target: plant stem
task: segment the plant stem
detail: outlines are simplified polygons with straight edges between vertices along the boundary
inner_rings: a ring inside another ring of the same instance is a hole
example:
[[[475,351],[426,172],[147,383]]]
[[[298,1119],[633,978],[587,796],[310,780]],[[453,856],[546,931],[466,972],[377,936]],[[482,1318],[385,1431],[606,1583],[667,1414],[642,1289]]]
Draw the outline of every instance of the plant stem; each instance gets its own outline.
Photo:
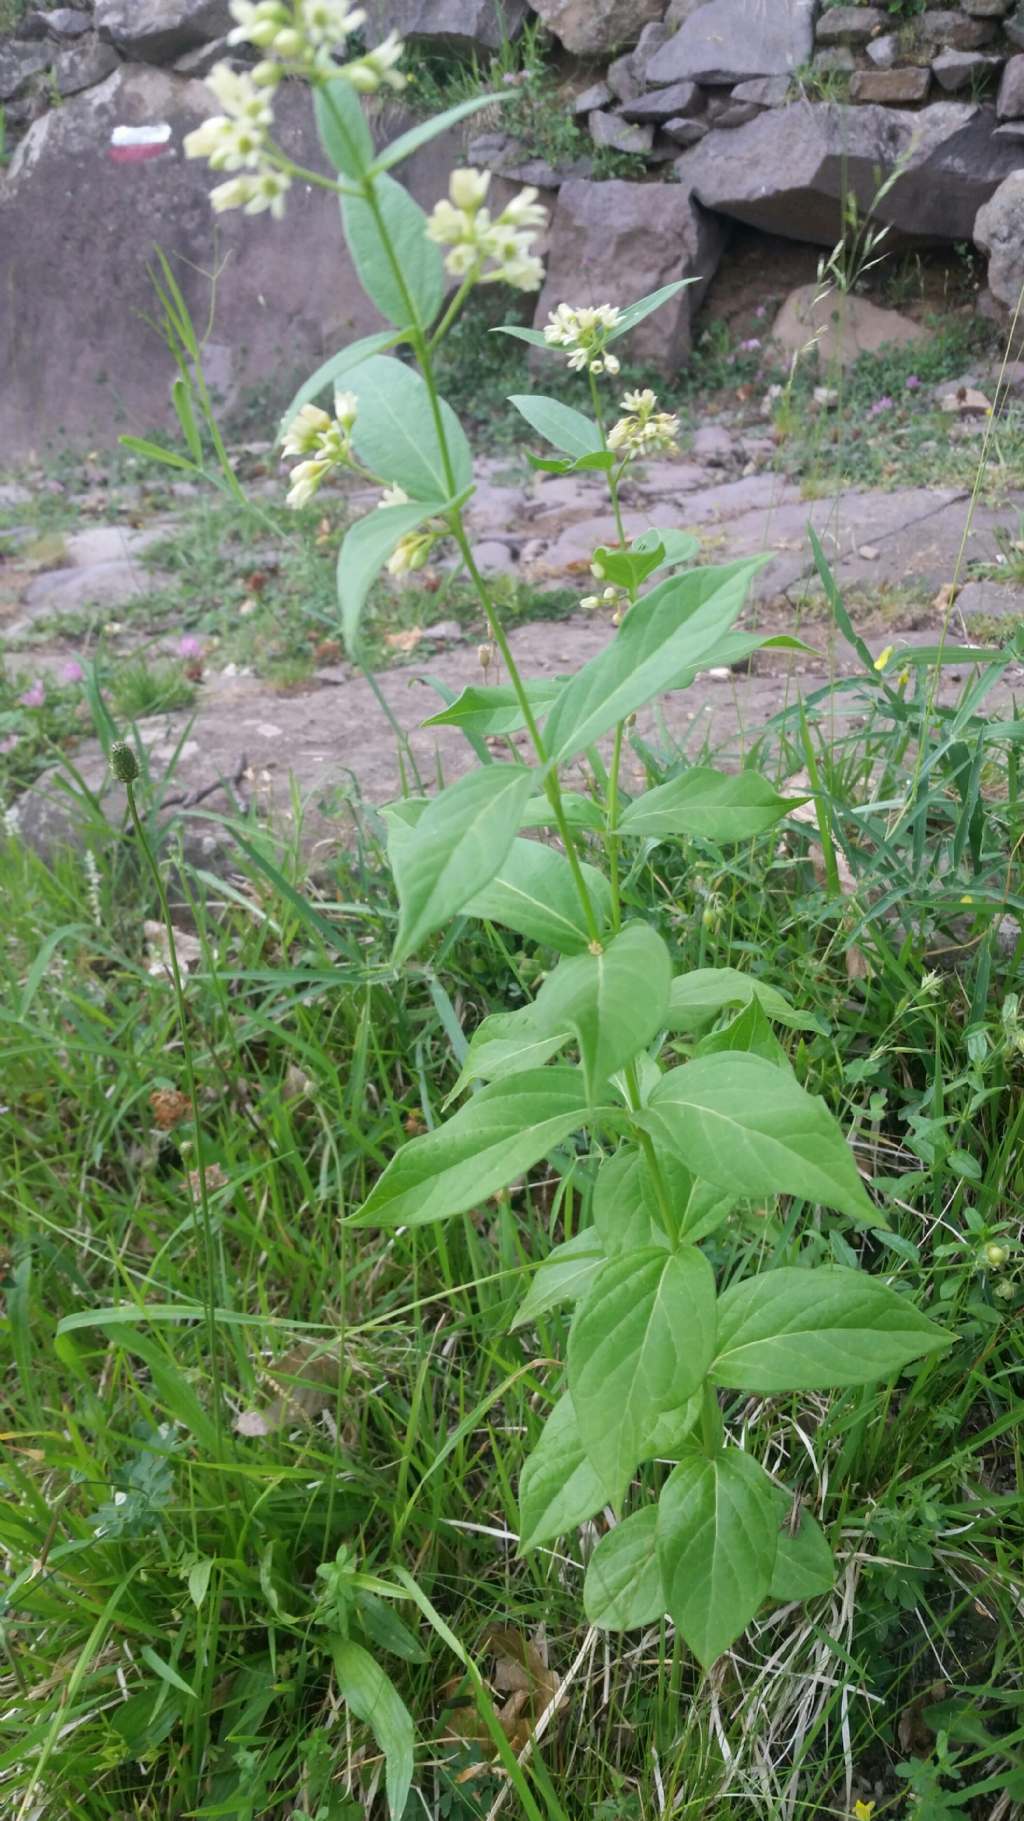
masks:
[[[191,1108],[201,1221],[196,1218],[196,1195],[192,1192],[193,1221],[202,1242],[204,1261],[204,1302],[213,1393],[213,1421],[217,1442],[218,1461],[223,1458],[222,1394],[216,1314],[213,1225],[203,1155],[197,1084],[184,994],[169,903],[162,875],[139,815],[132,782],[125,783],[129,812],[137,839],[144,854],[157,891],[162,920],[167,936],[170,967],[182,1045],[186,1084]]]

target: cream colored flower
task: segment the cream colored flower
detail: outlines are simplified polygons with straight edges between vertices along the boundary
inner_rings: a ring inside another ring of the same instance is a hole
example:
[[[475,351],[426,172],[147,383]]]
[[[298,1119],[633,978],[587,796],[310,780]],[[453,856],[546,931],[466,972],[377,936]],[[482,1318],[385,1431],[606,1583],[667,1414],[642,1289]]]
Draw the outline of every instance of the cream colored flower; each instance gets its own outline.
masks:
[[[361,57],[341,66],[335,73],[345,79],[360,93],[376,93],[383,85],[401,91],[406,85],[407,78],[396,67],[404,51],[404,44],[395,31],[391,31],[382,43]]]
[[[308,503],[332,468],[350,463],[352,458],[351,433],[357,418],[359,400],[353,393],[337,392],[335,396],[335,414],[333,418],[313,404],[304,404],[290,424],[283,445],[285,457],[299,454],[312,457],[293,469],[287,502],[290,507],[297,508]]]
[[[543,332],[547,345],[566,350],[567,362],[571,370],[599,375],[606,371],[615,374],[621,369],[617,356],[605,352],[608,336],[619,326],[622,312],[615,306],[602,305],[579,308],[563,303],[551,314]]]
[[[608,447],[626,459],[676,451],[679,425],[678,415],[656,411],[657,397],[651,389],[626,393],[622,401],[622,409],[627,414],[614,424],[608,435]]]
[[[298,509],[307,504],[315,495],[332,465],[329,460],[309,460],[299,464],[292,472],[290,488],[287,497],[287,505],[293,509]]]
[[[488,174],[468,167],[451,173],[448,197],[438,201],[428,220],[427,235],[434,243],[448,248],[444,265],[451,276],[480,283],[505,282],[524,291],[538,290],[543,278],[543,266],[530,247],[536,230],[546,224],[547,211],[536,202],[537,190],[528,186],[494,219],[484,204],[490,181]]]
[[[386,508],[410,503],[408,494],[400,485],[394,484],[384,489],[378,504],[378,508]]]
[[[393,576],[398,577],[423,567],[427,563],[438,535],[438,531],[428,528],[407,534],[402,538],[386,565],[388,572]]]
[[[290,424],[282,446],[282,451],[285,458],[308,454],[317,447],[324,434],[331,428],[331,419],[327,412],[308,402],[299,411]]]

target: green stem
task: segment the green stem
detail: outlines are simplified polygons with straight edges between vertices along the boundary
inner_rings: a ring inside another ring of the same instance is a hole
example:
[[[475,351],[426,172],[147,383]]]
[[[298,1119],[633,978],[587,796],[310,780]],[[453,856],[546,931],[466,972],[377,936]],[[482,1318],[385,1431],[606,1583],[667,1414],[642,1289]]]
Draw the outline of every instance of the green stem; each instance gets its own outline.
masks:
[[[429,340],[428,346],[431,353],[437,348],[448,332],[462,308],[476,282],[476,274],[472,273],[463,281]]]
[[[139,815],[132,783],[128,781],[125,786],[129,811],[135,833],[155,883],[163,923],[167,936],[170,967],[182,1045],[186,1084],[191,1108],[201,1220],[196,1220],[196,1197],[192,1195],[193,1222],[201,1239],[204,1259],[204,1302],[213,1393],[213,1419],[219,1460],[223,1458],[222,1409],[222,1389],[216,1316],[215,1276],[213,1226],[202,1150],[201,1127],[197,1084],[184,994],[169,903],[162,875]]]
[[[620,839],[618,833],[619,786],[624,739],[625,723],[620,721],[615,728],[613,755],[608,787],[605,844],[608,857],[612,900],[612,923],[615,932],[621,928],[622,914],[620,888]],[[608,488],[615,521],[619,547],[625,549],[627,541],[619,497],[619,482],[626,466],[624,462],[616,474],[609,470],[607,476]],[[593,409],[603,448],[608,449],[608,444],[596,376],[590,372],[588,376]],[[631,586],[628,590],[631,607],[636,601],[636,589]]]

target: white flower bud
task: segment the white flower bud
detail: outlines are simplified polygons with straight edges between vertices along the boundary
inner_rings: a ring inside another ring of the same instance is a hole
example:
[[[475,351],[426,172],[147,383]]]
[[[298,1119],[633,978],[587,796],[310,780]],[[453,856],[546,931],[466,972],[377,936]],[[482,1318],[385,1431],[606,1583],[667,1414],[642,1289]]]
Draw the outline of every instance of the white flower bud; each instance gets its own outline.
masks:
[[[473,213],[480,208],[486,199],[491,179],[490,174],[472,168],[454,170],[450,176],[449,192],[451,200],[457,209]]]

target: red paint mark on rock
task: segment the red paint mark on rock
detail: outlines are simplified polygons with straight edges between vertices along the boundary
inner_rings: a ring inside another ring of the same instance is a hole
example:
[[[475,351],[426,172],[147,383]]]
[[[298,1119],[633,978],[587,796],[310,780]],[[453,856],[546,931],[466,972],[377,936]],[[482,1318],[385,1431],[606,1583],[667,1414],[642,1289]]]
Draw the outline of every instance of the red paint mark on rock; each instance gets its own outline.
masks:
[[[161,156],[171,150],[171,126],[166,123],[154,123],[140,126],[119,125],[113,129],[108,155],[111,161],[117,163],[135,163]]]

